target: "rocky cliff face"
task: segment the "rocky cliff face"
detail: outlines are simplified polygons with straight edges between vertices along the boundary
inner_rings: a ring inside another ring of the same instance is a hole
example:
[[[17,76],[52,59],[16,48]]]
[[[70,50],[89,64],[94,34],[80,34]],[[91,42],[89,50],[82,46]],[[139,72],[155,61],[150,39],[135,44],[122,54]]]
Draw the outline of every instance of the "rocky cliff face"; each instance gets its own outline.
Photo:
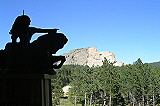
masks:
[[[90,67],[94,65],[95,66],[102,66],[103,64],[103,62],[102,62],[104,59],[105,58],[111,62],[116,66],[120,66],[124,63],[118,62],[116,61],[115,56],[113,53],[109,52],[97,52],[97,48],[95,47],[90,47],[86,48],[80,48],[72,50],[62,55],[66,57],[66,62],[63,64],[66,65],[72,64],[77,65],[86,65],[90,66]]]

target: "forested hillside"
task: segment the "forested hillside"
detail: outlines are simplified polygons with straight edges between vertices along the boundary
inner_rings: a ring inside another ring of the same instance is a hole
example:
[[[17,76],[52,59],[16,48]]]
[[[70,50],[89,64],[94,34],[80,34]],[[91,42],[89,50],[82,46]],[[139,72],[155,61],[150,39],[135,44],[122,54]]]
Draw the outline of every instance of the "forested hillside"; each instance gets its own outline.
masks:
[[[104,61],[102,66],[98,67],[92,67],[76,65],[66,65],[61,68],[62,69],[57,70],[57,79],[54,79],[52,85],[53,83],[54,89],[53,88],[54,96],[53,94],[54,103],[58,104],[59,98],[63,95],[61,89],[64,85],[69,85],[73,88],[70,88],[69,93],[69,97],[68,97],[72,104],[73,103],[79,103],[84,105],[85,106],[96,104],[96,105],[121,106],[125,106],[129,104],[131,104],[131,106],[138,106],[136,105],[145,106],[155,106],[160,103],[160,68],[149,64],[143,64],[141,60],[142,59],[138,59],[134,64],[126,65],[119,67],[120,66],[115,66],[111,63],[106,60]]]

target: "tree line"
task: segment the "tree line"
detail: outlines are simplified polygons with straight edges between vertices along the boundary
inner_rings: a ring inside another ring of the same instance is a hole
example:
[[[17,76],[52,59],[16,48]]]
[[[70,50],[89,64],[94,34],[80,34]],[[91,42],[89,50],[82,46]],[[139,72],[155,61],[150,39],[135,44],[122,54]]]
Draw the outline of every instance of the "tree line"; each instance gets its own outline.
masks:
[[[71,102],[75,104],[78,103],[82,104],[84,106],[91,106],[95,105],[102,106],[125,106],[129,104],[131,105],[129,106],[155,106],[160,103],[160,68],[156,66],[154,66],[147,64],[142,63],[142,61],[140,58],[132,64],[124,65],[123,64],[120,68],[119,66],[115,66],[106,59],[103,61],[103,65],[101,66],[92,66],[92,67],[76,65],[65,65],[60,69],[57,70],[57,78],[52,80],[53,88],[53,98],[56,104],[57,102],[58,104],[59,98],[64,95],[63,94],[61,89],[63,86],[70,85],[71,87],[69,90],[68,98],[69,98]]]

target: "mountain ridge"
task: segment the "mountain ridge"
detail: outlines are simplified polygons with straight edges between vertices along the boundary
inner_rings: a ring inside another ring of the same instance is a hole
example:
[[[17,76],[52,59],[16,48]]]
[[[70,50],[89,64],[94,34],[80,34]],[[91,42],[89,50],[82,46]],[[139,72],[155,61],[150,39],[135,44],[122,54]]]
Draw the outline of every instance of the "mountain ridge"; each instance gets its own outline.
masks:
[[[95,47],[88,47],[86,48],[77,48],[69,51],[69,52],[62,54],[62,55],[66,57],[66,63],[65,61],[64,65],[72,65],[70,64],[77,65],[88,65],[89,67],[96,66],[101,66],[103,65],[103,61],[105,57],[109,62],[113,63],[113,65],[118,66],[123,66],[121,65],[125,63],[119,62],[117,61],[115,57],[115,54],[114,54],[110,52],[98,52],[98,49]]]
[[[147,63],[145,64],[149,64],[153,66],[156,66],[160,67],[160,61],[158,62]]]

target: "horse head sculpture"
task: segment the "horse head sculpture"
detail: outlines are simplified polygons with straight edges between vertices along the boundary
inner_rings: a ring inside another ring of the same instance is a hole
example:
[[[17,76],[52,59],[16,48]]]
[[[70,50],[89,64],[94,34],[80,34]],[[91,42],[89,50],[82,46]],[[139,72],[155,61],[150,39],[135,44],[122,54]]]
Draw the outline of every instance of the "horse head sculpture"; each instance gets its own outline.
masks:
[[[52,56],[52,54],[55,54],[58,50],[63,48],[63,47],[67,42],[68,40],[64,34],[54,32],[56,33],[51,33],[43,35],[37,38],[37,40],[36,40],[29,44],[30,45],[26,48],[23,48],[21,44],[19,43],[8,43],[5,48],[5,57],[7,69],[17,70],[18,69],[24,69],[31,70],[29,69],[36,70],[53,70],[53,68],[57,69],[61,67],[65,61],[65,57],[63,56]],[[60,64],[56,65],[53,65],[53,64],[58,61],[60,61]]]

